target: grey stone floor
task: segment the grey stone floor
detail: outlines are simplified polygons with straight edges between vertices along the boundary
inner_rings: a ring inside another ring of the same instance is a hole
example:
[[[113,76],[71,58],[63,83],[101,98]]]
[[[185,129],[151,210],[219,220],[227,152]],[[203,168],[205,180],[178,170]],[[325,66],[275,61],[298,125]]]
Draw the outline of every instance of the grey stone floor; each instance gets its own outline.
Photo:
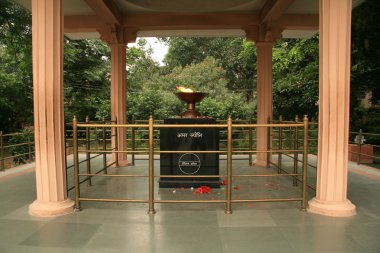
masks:
[[[157,214],[147,215],[147,204],[138,204],[81,202],[83,211],[59,217],[41,218],[29,216],[28,205],[35,200],[35,176],[31,166],[0,174],[0,253],[59,252],[163,252],[167,253],[194,252],[294,252],[357,252],[380,253],[380,171],[366,166],[359,166],[350,162],[348,198],[357,206],[357,215],[349,218],[339,218],[327,217],[300,211],[300,202],[273,203],[233,204],[233,214],[225,215],[223,204],[156,204]],[[81,185],[82,197],[147,198],[147,179],[95,178],[92,186]],[[293,187],[289,178],[273,179],[275,178],[241,179],[236,178],[233,183],[238,189],[233,191],[234,198],[289,197],[300,195],[299,187]],[[191,189],[159,189],[155,182],[155,199],[224,199],[225,189],[213,189],[211,194],[204,195],[194,194]],[[246,160],[233,162],[234,173],[260,173],[275,172],[275,170],[248,166]],[[138,161],[135,167],[111,169],[110,173],[132,173],[141,174],[147,172],[147,161]],[[315,168],[309,170],[311,185],[315,180]],[[220,161],[221,173],[225,172],[225,161]],[[92,163],[95,171],[101,161],[96,161]],[[159,161],[155,161],[156,175],[159,171]],[[283,163],[290,168],[292,163],[288,160]],[[69,170],[69,185],[73,177]],[[315,158],[310,155],[309,159],[312,164]],[[315,195],[310,189],[309,198]],[[69,197],[74,198],[71,191]]]

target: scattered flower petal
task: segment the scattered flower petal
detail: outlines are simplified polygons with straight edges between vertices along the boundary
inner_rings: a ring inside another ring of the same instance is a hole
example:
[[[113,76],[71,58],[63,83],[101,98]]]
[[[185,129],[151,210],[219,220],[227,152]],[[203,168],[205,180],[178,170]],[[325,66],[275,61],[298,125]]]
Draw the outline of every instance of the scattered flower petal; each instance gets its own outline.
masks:
[[[239,190],[240,187],[238,186],[234,186],[233,189],[235,190]]]
[[[207,194],[211,192],[211,188],[207,186],[201,186],[197,188],[194,192],[194,193],[199,194]]]

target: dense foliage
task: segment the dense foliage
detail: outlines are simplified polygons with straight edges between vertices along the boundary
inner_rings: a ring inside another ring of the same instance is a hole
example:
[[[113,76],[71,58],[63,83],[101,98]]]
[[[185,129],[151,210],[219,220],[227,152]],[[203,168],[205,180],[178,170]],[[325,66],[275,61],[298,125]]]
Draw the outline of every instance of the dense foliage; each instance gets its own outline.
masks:
[[[32,113],[33,105],[32,84],[31,29],[31,15],[21,8],[6,1],[0,1],[0,95],[0,130],[6,132],[18,130],[24,126],[33,124],[33,118]]]
[[[203,116],[210,116],[218,118],[227,118],[229,114],[236,119],[247,118],[254,109],[254,102],[247,103],[242,93],[235,93],[227,88],[226,72],[213,57],[206,57],[202,62],[190,64],[184,67],[178,66],[174,67],[169,74],[156,74],[152,76],[147,75],[148,79],[143,82],[140,91],[131,92],[128,101],[129,116],[134,116],[138,119],[146,119],[151,114],[156,118],[162,119],[163,118],[177,115],[184,109],[184,105],[175,97],[174,92],[177,85],[183,85],[191,88],[197,91],[207,92],[208,96],[199,104],[198,109]]]
[[[109,101],[110,91],[108,83],[110,66],[109,61],[109,48],[103,43],[97,40],[87,40],[73,41],[66,38],[64,50],[65,54],[64,61],[64,72],[65,116],[66,122],[71,121],[75,114],[81,121],[88,115],[93,118],[98,112],[99,104],[104,104],[104,101]]]
[[[379,103],[380,95],[380,32],[380,2],[377,0],[367,0],[353,11],[352,22],[352,52],[351,56],[352,60],[351,83],[351,95],[350,99],[351,103],[351,120],[350,125],[352,130],[358,131],[361,127],[365,131],[380,133],[380,107]]]
[[[241,38],[161,38],[169,47],[169,51],[164,61],[165,66],[161,66],[151,58],[152,49],[148,47],[145,40],[139,40],[136,47],[127,48],[127,110],[128,118],[145,119],[152,115],[158,119],[177,115],[184,109],[184,105],[175,97],[174,92],[177,85],[188,86],[198,91],[205,91],[210,94],[196,107],[204,115],[225,119],[230,114],[236,119],[255,117],[256,111],[256,49],[254,44]],[[7,132],[16,131],[27,125],[33,125],[31,45],[31,16],[27,11],[7,1],[0,1],[0,130]],[[380,113],[376,106],[380,97],[380,86],[376,84],[380,78],[380,47],[379,43],[380,31],[380,4],[375,0],[367,0],[353,11],[352,44],[351,117],[351,126],[353,130],[379,131]],[[110,118],[110,54],[108,46],[98,40],[87,40],[75,41],[65,38],[64,45],[65,54],[64,63],[65,120],[70,121],[75,114],[82,121],[88,114],[92,119]],[[312,39],[283,39],[277,42],[273,50],[273,68],[274,114],[276,118],[281,114],[288,119],[292,119],[296,114],[300,115],[307,114],[313,118],[317,118],[318,110],[318,92],[319,38],[317,34]]]
[[[318,90],[319,56],[318,35],[310,39],[294,39],[280,40],[275,46],[273,50],[273,90],[274,96],[273,100],[274,108],[274,115],[276,118],[280,115],[284,115],[287,119],[293,119],[297,115],[307,115],[311,118],[316,118],[318,111]]]
[[[165,40],[169,46],[169,51],[165,59],[166,64],[174,69],[178,66],[192,66],[201,62],[208,57],[212,57],[218,61],[220,65],[225,71],[224,75],[227,83],[226,90],[234,94],[235,98],[230,98],[226,100],[231,103],[225,107],[237,106],[234,110],[246,111],[238,113],[241,117],[246,118],[250,115],[255,115],[255,105],[256,99],[255,95],[256,85],[256,50],[254,44],[246,41],[240,38],[171,38]],[[286,40],[281,40],[274,46],[273,53],[274,113],[276,118],[281,114],[285,115],[289,118],[293,118],[297,113],[298,115],[309,114],[312,118],[317,115],[318,108],[317,104],[318,98],[318,35],[310,39]],[[220,117],[224,117],[227,115],[223,111],[231,112],[223,107],[225,100],[219,101],[206,101],[213,116]],[[231,101],[239,102],[244,100],[247,102],[253,101],[253,103],[248,104],[235,104]]]
[[[252,99],[252,94],[255,89],[256,75],[256,50],[253,44],[241,38],[172,38],[168,39],[165,39],[169,46],[169,51],[165,58],[165,61],[169,68],[173,69],[178,66],[184,67],[193,64],[201,63],[206,57],[212,57],[220,62],[221,67],[226,71],[227,87],[230,89],[244,94],[248,102]]]

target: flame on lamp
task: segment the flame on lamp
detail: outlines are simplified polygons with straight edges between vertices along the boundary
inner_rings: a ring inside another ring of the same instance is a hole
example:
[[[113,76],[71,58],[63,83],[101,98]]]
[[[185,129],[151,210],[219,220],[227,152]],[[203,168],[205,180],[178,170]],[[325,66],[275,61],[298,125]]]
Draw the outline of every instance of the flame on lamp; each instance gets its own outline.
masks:
[[[189,93],[193,93],[194,91],[192,89],[184,87],[185,86],[176,86],[176,89],[180,92]]]

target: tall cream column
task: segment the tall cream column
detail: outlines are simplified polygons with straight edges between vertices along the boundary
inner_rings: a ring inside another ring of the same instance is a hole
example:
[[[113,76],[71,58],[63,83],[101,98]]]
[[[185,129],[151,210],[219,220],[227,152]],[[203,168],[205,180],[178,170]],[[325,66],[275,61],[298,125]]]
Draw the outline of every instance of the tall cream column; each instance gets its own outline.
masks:
[[[37,198],[29,207],[29,214],[37,216],[51,216],[67,214],[73,211],[73,201],[67,198],[66,185],[66,169],[64,127],[63,96],[63,15],[62,0],[40,0],[32,2],[33,49],[33,72],[34,94],[34,117],[35,139],[36,179]]]
[[[356,214],[355,206],[347,199],[347,174],[349,121],[350,77],[350,44],[351,16],[352,0],[320,0],[320,67],[319,110],[319,132],[317,182],[317,190],[316,197],[309,202],[309,211],[329,216],[351,216]]]
[[[117,120],[117,124],[126,124],[126,45],[123,43],[110,43],[111,55],[111,120]],[[119,151],[127,151],[126,134],[126,128],[117,128],[117,145]],[[123,166],[128,165],[127,157],[127,153],[118,153],[119,166]],[[112,146],[115,147],[115,138],[112,138]]]
[[[272,119],[273,114],[272,105],[272,51],[273,42],[256,42],[257,54],[257,124],[266,124],[268,121],[268,119]],[[257,150],[267,150],[268,144],[268,129],[264,127],[258,127],[257,130]],[[268,165],[267,157],[267,153],[257,153],[257,157],[255,163],[256,165],[264,167]]]

